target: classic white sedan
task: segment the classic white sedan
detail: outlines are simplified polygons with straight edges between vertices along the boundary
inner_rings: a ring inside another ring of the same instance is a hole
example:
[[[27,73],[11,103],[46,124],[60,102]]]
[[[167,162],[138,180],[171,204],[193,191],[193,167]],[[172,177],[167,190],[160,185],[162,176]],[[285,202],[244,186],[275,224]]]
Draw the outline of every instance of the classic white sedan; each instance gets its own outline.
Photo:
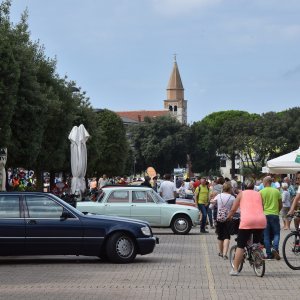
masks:
[[[192,227],[197,225],[199,221],[199,212],[198,208],[184,205],[168,204],[152,189],[147,187],[119,186],[104,187],[98,197],[96,202],[77,202],[77,209],[83,212],[106,215],[118,216],[130,218],[147,221],[153,227],[170,227],[175,234],[188,234]]]

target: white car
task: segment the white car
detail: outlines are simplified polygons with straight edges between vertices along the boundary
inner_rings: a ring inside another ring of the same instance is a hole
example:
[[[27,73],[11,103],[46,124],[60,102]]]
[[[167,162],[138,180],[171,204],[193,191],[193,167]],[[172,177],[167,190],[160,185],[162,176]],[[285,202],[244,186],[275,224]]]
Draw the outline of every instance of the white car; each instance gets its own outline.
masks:
[[[97,214],[126,217],[146,221],[153,227],[170,227],[175,234],[188,234],[192,227],[199,224],[199,212],[198,208],[190,206],[173,204],[167,204],[161,197],[161,196],[152,189],[147,187],[119,186],[110,186],[102,189],[98,197],[96,202],[77,202],[77,209],[83,212],[87,212]]]

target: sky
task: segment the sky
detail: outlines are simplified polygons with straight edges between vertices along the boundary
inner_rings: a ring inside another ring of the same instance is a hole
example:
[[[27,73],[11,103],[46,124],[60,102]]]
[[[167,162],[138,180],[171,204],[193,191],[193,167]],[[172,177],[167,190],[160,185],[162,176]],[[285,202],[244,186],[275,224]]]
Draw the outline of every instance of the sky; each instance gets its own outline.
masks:
[[[294,0],[112,0],[12,0],[11,20],[14,24],[19,21],[21,13],[27,8],[29,13],[29,28],[32,40],[38,40],[45,46],[45,52],[48,57],[57,59],[57,71],[60,76],[67,76],[86,92],[94,108],[105,108],[115,111],[140,110],[161,110],[166,96],[166,89],[173,66],[175,52],[188,106],[188,124],[195,122],[214,112],[226,110],[241,110],[260,114],[272,111],[278,112],[300,105],[300,0]]]

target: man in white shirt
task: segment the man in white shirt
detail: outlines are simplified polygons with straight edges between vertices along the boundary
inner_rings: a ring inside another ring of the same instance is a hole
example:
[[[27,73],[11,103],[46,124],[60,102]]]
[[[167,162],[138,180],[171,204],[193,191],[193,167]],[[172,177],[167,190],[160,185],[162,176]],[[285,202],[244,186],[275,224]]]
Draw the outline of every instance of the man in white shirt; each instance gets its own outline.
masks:
[[[98,184],[98,188],[100,189],[104,186],[108,184],[108,180],[106,174],[102,174],[104,175],[99,179]]]
[[[161,183],[159,190],[159,193],[164,200],[168,203],[171,204],[175,204],[176,202],[176,187],[174,183],[174,182],[171,181],[171,175],[169,174],[165,174],[164,177],[165,180]]]

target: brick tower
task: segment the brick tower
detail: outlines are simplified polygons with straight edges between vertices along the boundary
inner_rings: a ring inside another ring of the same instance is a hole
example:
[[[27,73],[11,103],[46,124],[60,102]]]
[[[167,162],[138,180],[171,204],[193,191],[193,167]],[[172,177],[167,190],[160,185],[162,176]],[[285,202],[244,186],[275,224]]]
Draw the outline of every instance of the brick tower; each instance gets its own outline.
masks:
[[[174,63],[172,72],[169,81],[167,88],[167,98],[164,102],[164,108],[168,110],[179,122],[183,124],[187,124],[187,100],[184,100],[184,90],[181,79],[176,59],[176,56],[174,56]]]

